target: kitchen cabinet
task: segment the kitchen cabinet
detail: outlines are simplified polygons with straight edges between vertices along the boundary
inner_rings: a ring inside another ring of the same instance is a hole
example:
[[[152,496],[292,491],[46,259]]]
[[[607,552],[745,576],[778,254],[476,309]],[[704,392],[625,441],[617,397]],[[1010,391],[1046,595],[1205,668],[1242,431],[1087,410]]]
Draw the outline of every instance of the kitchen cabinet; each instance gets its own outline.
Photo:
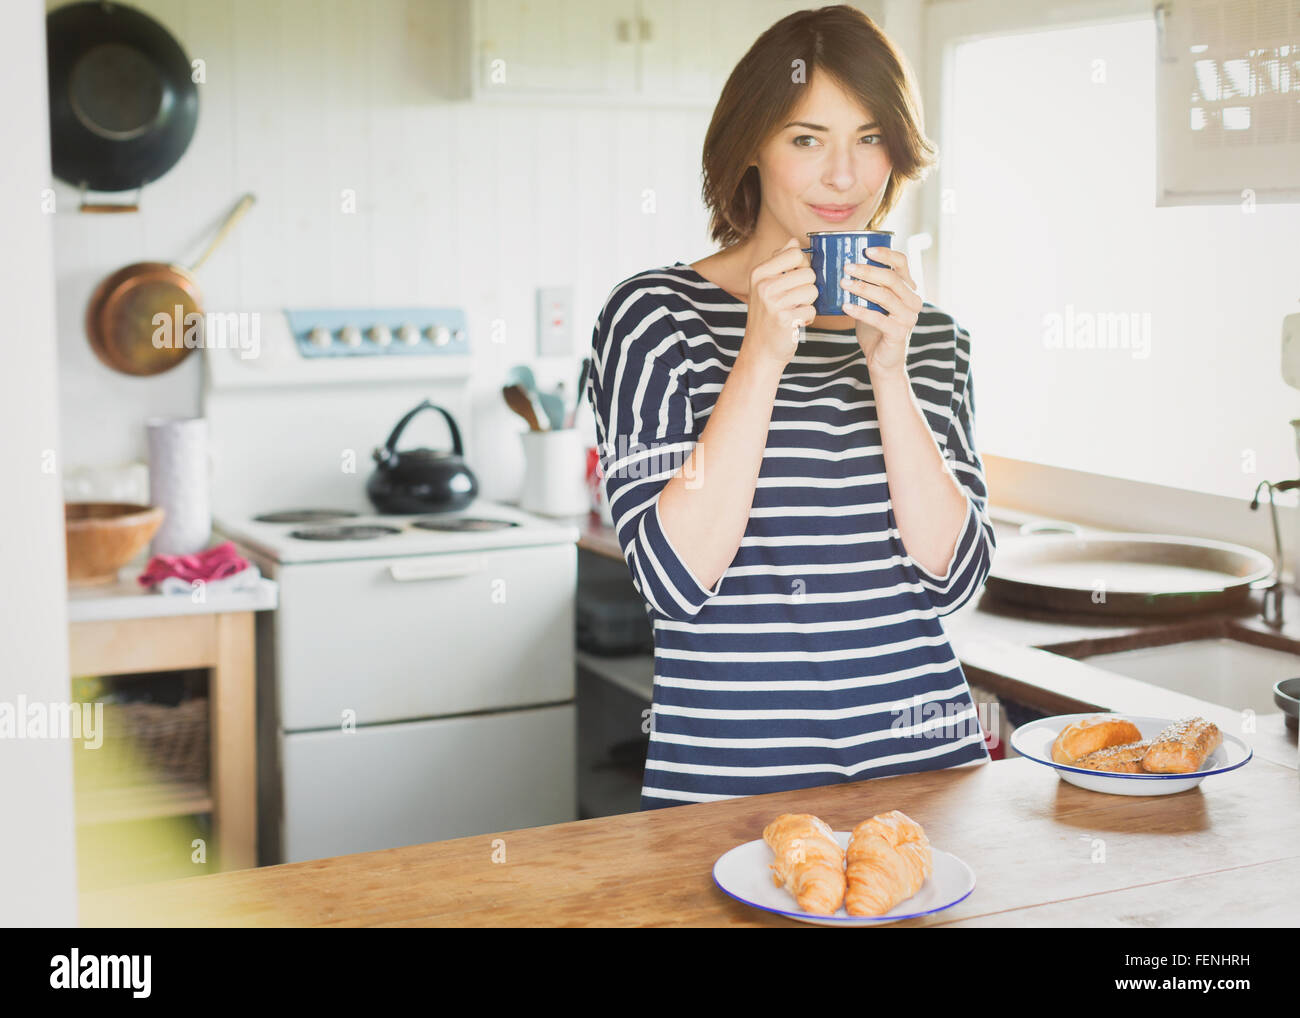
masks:
[[[1300,912],[1300,884],[1289,876],[1300,861],[1300,793],[1295,770],[1258,757],[1242,768],[1211,778],[1186,793],[1152,798],[1105,795],[1064,783],[1046,767],[1021,759],[670,808],[302,863],[83,895],[80,912],[84,925],[413,926],[792,926],[793,922],[740,905],[713,885],[714,860],[734,846],[760,837],[764,825],[781,812],[814,812],[839,831],[883,810],[900,809],[922,824],[933,844],[969,863],[978,880],[972,895],[950,909],[897,926],[1291,926]]]
[[[475,98],[528,94],[594,95],[624,93],[635,90],[637,0],[565,0],[559,4],[533,0],[481,0],[473,5],[473,82]]]
[[[687,0],[477,0],[470,9],[470,95],[475,99],[556,99],[660,105],[712,105],[737,60],[763,31],[785,15],[808,7],[793,0],[721,0],[704,6]]]
[[[201,813],[212,814],[216,858],[225,870],[257,865],[254,613],[276,607],[278,590],[275,582],[264,579],[252,590],[213,596],[197,603],[186,595],[162,595],[145,590],[135,581],[138,571],[125,573],[115,586],[70,590],[68,601],[70,671],[73,676],[155,672],[199,668],[209,669],[210,785],[176,782],[121,788],[77,799],[78,824],[111,823]]]
[[[1156,65],[1156,142],[1157,164],[1156,205],[1165,206],[1208,204],[1239,206],[1251,212],[1255,202],[1290,203],[1300,200],[1300,137],[1296,131],[1296,82],[1294,29],[1288,29],[1284,6],[1247,1],[1235,3],[1178,4],[1160,3],[1154,8],[1159,60]]]

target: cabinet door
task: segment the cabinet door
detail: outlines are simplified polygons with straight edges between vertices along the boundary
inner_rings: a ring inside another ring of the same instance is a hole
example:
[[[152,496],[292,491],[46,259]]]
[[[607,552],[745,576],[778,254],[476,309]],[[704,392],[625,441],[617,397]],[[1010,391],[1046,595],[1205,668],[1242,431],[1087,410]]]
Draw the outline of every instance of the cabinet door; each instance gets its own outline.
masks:
[[[714,103],[736,63],[765,29],[792,12],[809,8],[807,3],[796,0],[716,0],[703,4],[693,0],[639,0],[637,32],[640,47],[641,91],[648,98],[694,98]]]
[[[352,733],[318,732],[284,735],[282,744],[283,792],[283,862],[293,862],[576,820],[575,767],[575,712],[572,705],[361,728]]]
[[[521,94],[593,95],[627,93],[635,91],[637,32],[635,0],[480,0],[475,5],[475,93],[482,96]]]

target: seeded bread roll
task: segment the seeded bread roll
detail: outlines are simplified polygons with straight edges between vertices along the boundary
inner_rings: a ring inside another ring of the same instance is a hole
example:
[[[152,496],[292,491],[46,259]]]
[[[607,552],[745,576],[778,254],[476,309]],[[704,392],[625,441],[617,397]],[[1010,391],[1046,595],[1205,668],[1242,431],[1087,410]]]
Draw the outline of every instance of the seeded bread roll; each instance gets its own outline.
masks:
[[[1146,771],[1154,773],[1190,773],[1201,769],[1207,756],[1222,744],[1222,736],[1216,725],[1200,717],[1181,719],[1166,727],[1155,740],[1143,758],[1143,765]]]
[[[1059,734],[1052,746],[1052,758],[1055,763],[1072,764],[1081,758],[1097,751],[1124,744],[1141,741],[1142,734],[1133,722],[1107,715],[1097,715],[1068,725]]]
[[[1116,773],[1144,773],[1143,759],[1155,740],[1146,739],[1136,742],[1123,744],[1096,751],[1074,761],[1073,766],[1092,770]]]

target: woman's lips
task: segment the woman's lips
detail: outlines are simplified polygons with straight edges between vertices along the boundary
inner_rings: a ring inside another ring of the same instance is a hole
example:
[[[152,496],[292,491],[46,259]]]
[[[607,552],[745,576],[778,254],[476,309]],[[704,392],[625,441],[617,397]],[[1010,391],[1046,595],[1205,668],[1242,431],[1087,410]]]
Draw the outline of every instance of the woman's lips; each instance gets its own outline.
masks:
[[[819,217],[832,222],[840,222],[850,217],[858,207],[857,205],[841,206],[810,205],[809,206]]]

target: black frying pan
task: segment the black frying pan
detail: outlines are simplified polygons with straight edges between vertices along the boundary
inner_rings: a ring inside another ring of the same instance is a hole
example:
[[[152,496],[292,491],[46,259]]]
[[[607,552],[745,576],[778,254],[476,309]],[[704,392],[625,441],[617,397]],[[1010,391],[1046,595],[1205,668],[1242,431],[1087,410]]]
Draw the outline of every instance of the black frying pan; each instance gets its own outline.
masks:
[[[47,38],[52,166],[55,176],[71,184],[96,191],[116,192],[140,188],[165,174],[182,157],[194,134],[198,111],[198,96],[188,57],[165,27],[138,10],[112,2],[81,2],[55,9],[47,15]]]

